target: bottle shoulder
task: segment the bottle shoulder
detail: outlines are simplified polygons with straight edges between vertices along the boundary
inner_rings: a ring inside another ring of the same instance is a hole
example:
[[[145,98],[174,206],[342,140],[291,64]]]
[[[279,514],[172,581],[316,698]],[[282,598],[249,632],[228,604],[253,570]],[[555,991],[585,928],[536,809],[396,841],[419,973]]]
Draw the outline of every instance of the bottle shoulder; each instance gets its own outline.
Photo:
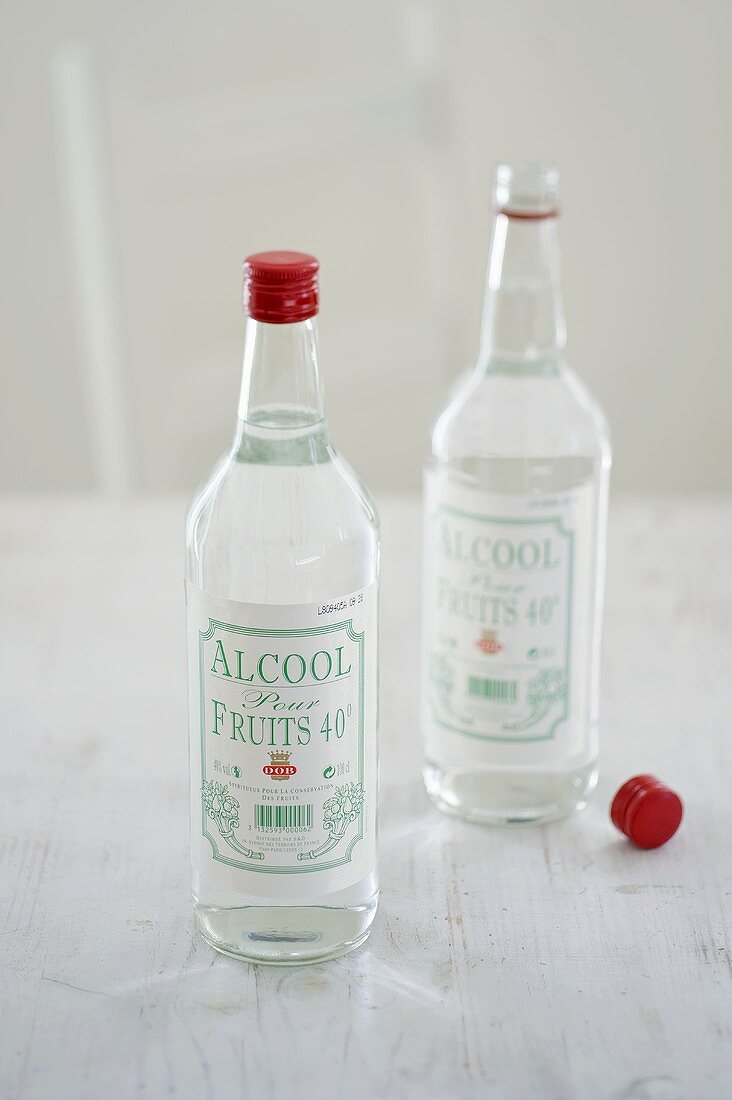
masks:
[[[599,405],[579,378],[563,363],[551,369],[527,374],[518,369],[477,371],[462,380],[454,390],[452,399],[435,424],[432,437],[432,451],[435,458],[446,461],[455,456],[480,455],[519,457],[530,455],[580,455],[599,458],[609,465],[610,447],[607,423]]]
[[[319,450],[319,460],[295,465],[241,460],[236,446],[223,457],[197,491],[188,510],[186,524],[187,571],[189,579],[213,592],[253,602],[270,602],[272,592],[286,593],[290,602],[307,602],[314,590],[316,599],[324,599],[330,574],[337,587],[352,591],[372,579],[369,561],[378,561],[379,527],[377,510],[365,488],[341,456],[328,444],[327,451]]]

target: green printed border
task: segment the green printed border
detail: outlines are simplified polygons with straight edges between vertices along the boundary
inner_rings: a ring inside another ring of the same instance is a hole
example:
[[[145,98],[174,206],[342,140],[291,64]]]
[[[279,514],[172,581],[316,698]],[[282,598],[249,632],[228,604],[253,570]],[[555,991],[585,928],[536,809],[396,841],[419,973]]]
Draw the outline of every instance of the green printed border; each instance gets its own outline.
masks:
[[[365,778],[365,758],[364,739],[365,723],[364,662],[364,632],[356,633],[353,629],[353,620],[309,628],[285,629],[270,629],[241,627],[210,618],[208,630],[199,632],[199,673],[201,756],[201,783],[206,782],[206,745],[204,643],[212,638],[216,630],[249,636],[275,638],[291,638],[331,633],[344,630],[350,640],[358,644],[359,691],[358,706],[358,780],[363,786]],[[274,867],[259,866],[255,860],[245,862],[222,855],[218,850],[215,839],[209,832],[207,826],[208,818],[202,804],[202,833],[210,842],[214,859],[227,865],[257,873],[274,874],[307,874],[338,867],[350,862],[353,850],[357,843],[364,838],[364,823],[366,808],[365,799],[358,819],[359,825],[358,830],[341,858],[318,864]]]
[[[508,737],[468,730],[445,722],[436,716],[432,704],[433,720],[440,727],[474,739],[503,743],[522,744],[552,740],[559,725],[569,718],[569,702],[571,694],[571,633],[572,613],[574,602],[574,532],[565,528],[561,516],[550,516],[525,519],[478,515],[446,505],[438,504],[434,514],[436,524],[440,512],[445,512],[474,521],[515,526],[555,525],[559,534],[569,539],[568,556],[568,591],[565,653],[566,651],[565,671],[567,683],[567,689],[563,713],[556,718],[547,733],[528,737]]]

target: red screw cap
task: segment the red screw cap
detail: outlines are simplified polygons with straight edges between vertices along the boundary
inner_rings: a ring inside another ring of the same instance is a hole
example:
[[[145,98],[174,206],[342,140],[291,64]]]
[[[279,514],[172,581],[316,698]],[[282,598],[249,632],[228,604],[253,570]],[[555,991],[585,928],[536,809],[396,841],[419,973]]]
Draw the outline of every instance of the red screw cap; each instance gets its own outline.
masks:
[[[640,775],[632,778],[622,785],[615,795],[611,805],[611,818],[616,827],[627,836],[640,848],[651,849],[661,846],[675,834],[681,822],[683,814],[683,805],[679,795],[659,781],[655,776]]]
[[[302,321],[318,313],[318,276],[319,264],[316,258],[308,254],[291,251],[273,251],[250,255],[244,262],[243,304],[245,312],[255,320],[276,324],[292,323]]]

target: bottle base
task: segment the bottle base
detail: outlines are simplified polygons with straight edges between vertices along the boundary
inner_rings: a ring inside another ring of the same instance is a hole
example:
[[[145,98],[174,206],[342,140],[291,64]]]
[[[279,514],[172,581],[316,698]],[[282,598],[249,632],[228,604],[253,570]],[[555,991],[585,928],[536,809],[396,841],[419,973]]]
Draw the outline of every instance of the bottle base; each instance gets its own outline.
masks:
[[[436,807],[446,814],[474,823],[493,825],[540,824],[562,819],[584,808],[599,779],[596,760],[580,768],[565,772],[505,770],[474,770],[455,768],[442,768],[430,762],[426,764],[423,774],[427,794]]]
[[[367,905],[349,908],[339,908],[323,906],[249,906],[226,908],[198,905],[194,906],[197,927],[206,942],[216,950],[231,957],[258,965],[287,966],[306,965],[337,958],[361,946],[369,936],[378,901],[375,896]]]

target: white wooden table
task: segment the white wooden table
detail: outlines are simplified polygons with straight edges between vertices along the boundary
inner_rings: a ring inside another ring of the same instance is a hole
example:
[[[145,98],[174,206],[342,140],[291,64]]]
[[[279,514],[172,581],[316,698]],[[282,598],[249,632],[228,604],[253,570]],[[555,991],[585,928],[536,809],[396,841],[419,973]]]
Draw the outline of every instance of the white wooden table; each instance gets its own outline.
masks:
[[[187,764],[181,502],[6,501],[0,508],[2,762],[0,796],[0,1095],[15,1100],[147,1098],[487,1098],[706,1098],[732,1095],[732,968],[729,936],[732,818],[732,503],[621,502],[612,510],[604,655],[603,774],[593,805],[574,820],[540,829],[498,832],[447,820],[430,807],[421,789],[418,718],[419,530],[417,501],[383,500],[382,903],[372,936],[365,948],[338,961],[295,970],[254,968],[215,954],[194,933],[188,899]],[[639,771],[657,772],[684,795],[687,817],[677,837],[657,852],[636,851],[608,824],[608,801],[619,782]]]

